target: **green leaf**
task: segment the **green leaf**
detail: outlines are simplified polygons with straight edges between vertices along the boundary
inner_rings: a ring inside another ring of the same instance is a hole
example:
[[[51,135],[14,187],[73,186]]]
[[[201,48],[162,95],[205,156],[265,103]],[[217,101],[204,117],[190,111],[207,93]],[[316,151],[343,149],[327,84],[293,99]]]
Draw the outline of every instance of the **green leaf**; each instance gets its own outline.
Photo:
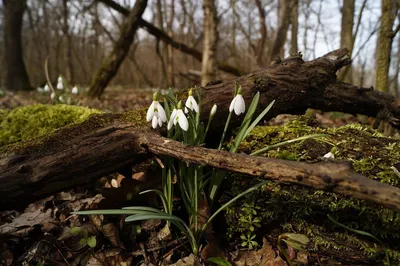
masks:
[[[271,109],[275,102],[275,100],[273,100],[263,111],[263,112],[258,115],[258,116],[252,123],[248,128],[245,133],[243,138],[244,140],[247,136],[254,128],[262,119],[269,111]]]
[[[313,135],[308,135],[293,139],[281,142],[276,144],[270,145],[267,146],[252,153],[250,154],[253,155],[257,155],[268,151],[269,150],[286,145],[291,143],[308,139],[319,138],[329,136],[326,134],[311,134]]]
[[[96,243],[97,243],[95,236],[90,236],[92,237],[87,238],[87,245],[92,248],[96,247]]]
[[[79,227],[73,227],[70,229],[70,233],[74,235],[77,235],[81,233],[81,228]]]
[[[156,189],[148,189],[150,190],[146,190],[139,193],[139,194],[143,194],[151,192],[155,192],[160,198],[162,202],[165,212],[168,213],[168,205],[167,200],[165,196],[160,190]]]
[[[306,235],[293,233],[285,233],[281,235],[281,239],[288,245],[295,249],[300,250],[304,250],[305,248],[304,246],[308,244],[310,240],[309,239]]]
[[[87,243],[87,239],[85,238],[81,238],[79,242],[81,246],[85,246]]]
[[[228,262],[228,261],[223,258],[219,257],[210,257],[212,258],[208,258],[207,261],[221,266],[232,266],[232,264]]]

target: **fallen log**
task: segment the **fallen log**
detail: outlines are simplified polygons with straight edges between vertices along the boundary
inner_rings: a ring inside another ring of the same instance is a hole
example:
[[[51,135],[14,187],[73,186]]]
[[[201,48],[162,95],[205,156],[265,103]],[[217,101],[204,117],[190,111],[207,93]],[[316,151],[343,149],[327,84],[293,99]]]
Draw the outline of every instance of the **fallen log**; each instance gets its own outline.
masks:
[[[331,191],[371,201],[396,210],[400,210],[399,189],[373,181],[356,174],[345,164],[328,163],[308,164],[258,158],[242,155],[234,155],[201,148],[190,148],[163,138],[151,131],[147,131],[148,125],[144,121],[143,111],[127,115],[97,115],[80,125],[62,129],[52,136],[5,147],[0,150],[0,209],[7,209],[25,205],[31,201],[67,188],[90,182],[95,179],[123,168],[152,155],[167,155],[186,160],[193,163],[206,164],[216,168],[258,176],[278,181],[298,184]],[[205,121],[214,102],[219,109],[213,121],[213,129],[214,133],[223,127],[235,82],[240,83],[247,105],[255,92],[260,91],[260,105],[265,106],[273,100],[277,100],[268,117],[283,113],[300,114],[309,108],[320,109],[326,111],[337,111],[374,116],[388,121],[395,127],[399,127],[399,104],[390,95],[336,81],[336,71],[350,63],[347,49],[339,49],[312,61],[304,62],[299,55],[294,55],[263,70],[228,82],[207,86],[201,89],[203,104],[202,117]],[[239,122],[241,118],[234,116],[233,121]]]

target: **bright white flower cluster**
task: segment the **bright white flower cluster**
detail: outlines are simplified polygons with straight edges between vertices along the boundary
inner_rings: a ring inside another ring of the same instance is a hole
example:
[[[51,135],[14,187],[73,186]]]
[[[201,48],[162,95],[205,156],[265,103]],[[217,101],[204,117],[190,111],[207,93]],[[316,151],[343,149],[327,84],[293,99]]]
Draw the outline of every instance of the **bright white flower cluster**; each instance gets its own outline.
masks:
[[[152,126],[154,129],[158,127],[157,126],[161,127],[163,123],[167,121],[167,120],[164,108],[162,106],[158,101],[158,92],[153,93],[153,101],[149,108],[147,112],[146,118],[148,122],[152,121]]]
[[[189,127],[188,119],[187,118],[184,113],[182,109],[182,104],[180,101],[177,106],[178,110],[174,108],[171,114],[170,120],[169,120],[167,128],[169,131],[172,127],[172,126],[177,124],[178,123],[181,129],[185,131],[187,131]]]

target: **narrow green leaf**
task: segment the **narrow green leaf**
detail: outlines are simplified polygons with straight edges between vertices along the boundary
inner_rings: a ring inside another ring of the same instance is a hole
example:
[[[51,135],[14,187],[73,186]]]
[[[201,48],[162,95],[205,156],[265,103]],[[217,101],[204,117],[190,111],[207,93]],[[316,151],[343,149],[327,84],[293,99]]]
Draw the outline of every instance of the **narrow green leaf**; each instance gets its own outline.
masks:
[[[151,192],[155,192],[160,198],[162,202],[165,212],[169,213],[168,212],[168,203],[166,198],[164,194],[160,190],[156,189],[148,189],[150,190],[146,190],[139,193],[139,194],[143,194]]]
[[[73,227],[70,229],[70,233],[74,235],[77,235],[81,233],[81,228],[79,227]]]
[[[247,136],[254,128],[263,118],[269,111],[271,109],[275,102],[275,100],[273,100],[263,111],[263,112],[259,114],[257,118],[256,118],[248,128],[245,133],[243,138],[244,140]]]
[[[283,146],[294,142],[301,141],[309,139],[327,137],[328,135],[326,134],[311,134],[313,135],[308,135],[293,139],[281,142],[276,144],[270,145],[267,146],[252,153],[251,154],[251,155],[255,155],[263,153],[275,148]]]

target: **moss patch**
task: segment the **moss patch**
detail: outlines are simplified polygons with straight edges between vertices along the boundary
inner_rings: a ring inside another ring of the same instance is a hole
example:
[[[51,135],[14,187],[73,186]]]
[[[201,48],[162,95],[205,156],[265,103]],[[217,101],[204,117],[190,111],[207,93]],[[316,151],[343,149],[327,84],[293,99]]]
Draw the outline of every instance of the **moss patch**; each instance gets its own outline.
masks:
[[[312,251],[318,251],[323,245],[339,250],[346,249],[346,241],[350,242],[364,253],[369,258],[378,260],[384,257],[382,252],[383,248],[377,243],[370,245],[374,241],[367,237],[361,237],[336,226],[328,220],[327,215],[352,228],[370,233],[383,241],[390,250],[392,265],[400,265],[400,227],[400,214],[391,210],[360,200],[328,192],[298,186],[281,184],[270,182],[265,190],[258,193],[254,193],[239,201],[226,212],[227,221],[229,225],[227,232],[231,235],[248,233],[245,224],[237,221],[247,220],[248,212],[243,209],[244,204],[254,204],[262,227],[271,229],[277,226],[291,232],[302,233],[308,235],[314,244]],[[356,172],[378,181],[400,187],[400,179],[390,167],[400,162],[400,140],[396,138],[387,138],[368,127],[357,125],[349,125],[338,128],[321,128],[312,118],[302,116],[282,126],[268,126],[255,128],[240,147],[240,152],[251,153],[268,145],[310,134],[328,134],[325,139],[312,139],[294,143],[267,152],[264,156],[268,157],[310,162],[319,161],[323,155],[333,149],[336,159],[351,162]],[[246,185],[250,186],[252,182],[242,176],[234,175],[227,180],[232,180],[227,190],[234,196],[241,192]]]
[[[47,105],[40,104],[21,107],[11,110],[0,110],[0,146],[6,145],[17,142],[35,138],[52,133],[57,129],[68,125],[80,123],[86,120],[91,114],[101,113],[101,111],[82,107],[66,105]]]

